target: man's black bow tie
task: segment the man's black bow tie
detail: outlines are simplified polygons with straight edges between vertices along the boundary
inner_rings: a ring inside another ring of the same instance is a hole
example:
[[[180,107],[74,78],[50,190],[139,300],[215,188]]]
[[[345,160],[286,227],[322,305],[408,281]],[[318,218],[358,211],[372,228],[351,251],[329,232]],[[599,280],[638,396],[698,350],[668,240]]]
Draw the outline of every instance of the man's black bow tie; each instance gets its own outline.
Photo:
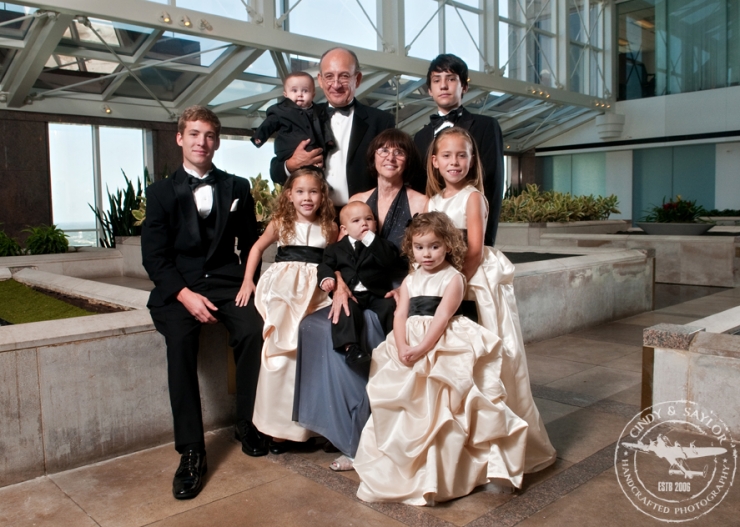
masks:
[[[191,189],[191,191],[195,191],[196,188],[202,185],[211,185],[215,184],[216,180],[215,176],[212,172],[202,179],[189,175],[188,180],[188,184]]]
[[[354,98],[348,105],[341,107],[337,107],[327,106],[327,115],[331,118],[335,113],[339,113],[345,116],[349,116],[350,113],[355,104]]]
[[[459,108],[450,112],[445,115],[440,115],[436,113],[430,116],[430,120],[431,124],[437,127],[445,122],[450,121],[454,126],[459,119],[462,115],[463,108],[459,106]]]

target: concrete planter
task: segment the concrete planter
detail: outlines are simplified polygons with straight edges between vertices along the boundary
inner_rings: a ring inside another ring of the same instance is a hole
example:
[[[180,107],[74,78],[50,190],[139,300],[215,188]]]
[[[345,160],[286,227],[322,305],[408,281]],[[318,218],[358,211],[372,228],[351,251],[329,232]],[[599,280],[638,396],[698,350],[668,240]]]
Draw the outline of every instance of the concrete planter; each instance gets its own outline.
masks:
[[[637,226],[639,227],[649,235],[666,235],[695,236],[702,235],[714,226],[713,224],[693,223],[669,223],[647,222],[637,222]]]
[[[631,225],[631,220],[604,220],[598,221],[551,222],[541,223],[499,223],[496,239],[496,246],[503,245],[526,245],[533,246],[540,245],[540,239],[543,234],[611,234],[628,229]]]

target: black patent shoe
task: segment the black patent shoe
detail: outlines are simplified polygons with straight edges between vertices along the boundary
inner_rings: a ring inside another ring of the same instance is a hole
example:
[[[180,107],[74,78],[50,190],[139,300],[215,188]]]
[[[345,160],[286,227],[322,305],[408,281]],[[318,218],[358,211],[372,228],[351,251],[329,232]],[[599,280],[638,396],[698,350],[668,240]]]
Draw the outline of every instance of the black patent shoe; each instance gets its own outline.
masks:
[[[267,455],[268,452],[267,441],[263,435],[257,430],[251,422],[241,422],[237,424],[235,432],[235,438],[242,443],[242,451],[249,456],[256,457]]]
[[[203,486],[203,478],[207,470],[206,453],[194,450],[188,450],[182,454],[180,463],[173,480],[173,494],[176,499],[183,500],[195,498],[199,493]]]
[[[358,344],[351,344],[346,352],[345,361],[348,366],[353,366],[366,363],[371,361],[371,355],[363,350]]]
[[[269,444],[269,452],[275,455],[280,455],[285,453],[289,451],[294,447],[295,443],[289,440],[277,441],[270,439]]]

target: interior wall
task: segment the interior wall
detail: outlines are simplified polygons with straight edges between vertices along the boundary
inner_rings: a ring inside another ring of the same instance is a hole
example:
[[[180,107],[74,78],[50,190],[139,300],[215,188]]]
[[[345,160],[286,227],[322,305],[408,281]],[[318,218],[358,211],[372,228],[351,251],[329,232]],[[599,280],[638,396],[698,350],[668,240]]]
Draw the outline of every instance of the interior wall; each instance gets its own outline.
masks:
[[[729,209],[740,209],[740,142],[724,143],[716,145],[716,165],[715,188],[715,208],[720,210]]]
[[[606,157],[605,165],[606,173],[606,179],[605,183],[606,191],[606,195],[616,195],[619,201],[618,208],[621,214],[612,214],[609,219],[633,219],[632,203],[633,181],[633,150],[627,150],[625,151],[610,151],[605,153]]]

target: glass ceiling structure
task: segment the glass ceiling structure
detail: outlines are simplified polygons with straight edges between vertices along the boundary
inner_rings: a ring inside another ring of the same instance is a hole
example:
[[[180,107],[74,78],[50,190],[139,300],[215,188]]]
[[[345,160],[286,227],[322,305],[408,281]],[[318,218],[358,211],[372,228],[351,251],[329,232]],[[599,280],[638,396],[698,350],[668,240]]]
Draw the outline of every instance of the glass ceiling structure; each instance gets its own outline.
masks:
[[[425,124],[436,108],[424,85],[428,61],[443,51],[461,56],[470,65],[470,88],[463,101],[471,111],[494,116],[500,121],[508,153],[525,151],[612,109],[612,3],[599,0],[61,0],[27,1],[16,4],[0,2],[0,108],[15,110],[160,121],[171,119],[192,103],[209,105],[228,127],[251,128],[259,124],[266,108],[282,95],[282,80],[290,71],[305,70],[316,75],[319,56],[330,47],[345,45],[358,53],[364,76],[356,95],[362,102],[393,113],[399,128],[413,134]]]

